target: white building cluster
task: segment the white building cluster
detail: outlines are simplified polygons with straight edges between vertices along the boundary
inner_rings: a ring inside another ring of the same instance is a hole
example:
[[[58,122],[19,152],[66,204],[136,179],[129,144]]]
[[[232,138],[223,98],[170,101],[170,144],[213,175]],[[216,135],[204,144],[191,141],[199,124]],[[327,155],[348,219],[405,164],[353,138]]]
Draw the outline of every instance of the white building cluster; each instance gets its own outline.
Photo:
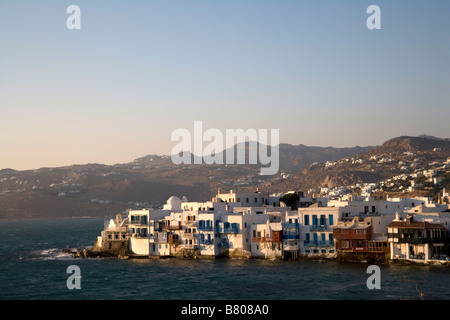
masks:
[[[232,190],[224,193],[219,190],[216,196],[205,202],[189,202],[186,198],[170,197],[162,210],[148,209],[128,210],[126,219],[121,223],[121,228],[125,226],[129,250],[134,257],[163,257],[178,256],[215,258],[219,256],[275,259],[314,256],[334,258],[340,253],[384,253],[392,259],[417,257],[415,253],[425,251],[416,246],[423,242],[427,243],[427,254],[419,257],[429,260],[435,258],[446,259],[450,243],[448,232],[450,225],[450,214],[448,205],[435,204],[430,198],[393,198],[382,201],[349,197],[332,200],[320,199],[320,202],[312,203],[300,191],[299,209],[293,210],[279,199],[285,194],[272,194],[261,192],[238,192]],[[439,225],[439,242],[434,242],[430,237],[422,241],[412,238],[411,243],[406,240],[400,240],[401,246],[398,242],[398,232],[388,229],[388,224],[410,220]],[[122,232],[118,239],[123,240],[124,236]],[[105,228],[104,234],[112,235]]]

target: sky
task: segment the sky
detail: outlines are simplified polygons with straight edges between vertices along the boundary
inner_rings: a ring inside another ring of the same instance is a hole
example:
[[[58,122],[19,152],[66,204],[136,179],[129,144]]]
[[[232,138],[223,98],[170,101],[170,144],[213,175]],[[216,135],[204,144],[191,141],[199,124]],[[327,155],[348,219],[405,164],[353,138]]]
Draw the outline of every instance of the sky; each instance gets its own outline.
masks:
[[[450,139],[450,5],[449,1],[401,1],[245,0],[219,0],[102,1],[96,0],[46,1],[0,0],[0,167],[20,170],[88,163],[124,163],[149,154],[169,155],[176,142],[171,141],[171,133],[180,127],[193,131],[194,121],[202,121],[204,129],[279,129],[280,142],[298,145],[344,147],[378,145],[397,136],[427,134]],[[71,30],[66,27],[67,6],[78,5],[81,11],[81,30]],[[381,9],[381,29],[369,30],[365,23],[371,15],[365,11],[373,3]]]

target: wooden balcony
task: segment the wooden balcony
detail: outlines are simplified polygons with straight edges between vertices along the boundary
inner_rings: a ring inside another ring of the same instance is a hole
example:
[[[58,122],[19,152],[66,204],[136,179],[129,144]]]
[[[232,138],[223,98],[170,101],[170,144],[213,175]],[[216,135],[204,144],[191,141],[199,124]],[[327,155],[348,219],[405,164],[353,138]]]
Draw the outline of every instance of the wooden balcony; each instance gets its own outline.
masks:
[[[181,243],[181,241],[178,237],[178,235],[169,235],[168,238],[168,244],[175,244],[177,245]]]
[[[282,242],[282,232],[280,231],[273,231],[271,236],[261,237],[252,237],[252,242]]]
[[[179,221],[178,223],[174,223],[170,224],[170,223],[163,226],[163,229],[168,230],[181,230],[182,228],[181,224]]]

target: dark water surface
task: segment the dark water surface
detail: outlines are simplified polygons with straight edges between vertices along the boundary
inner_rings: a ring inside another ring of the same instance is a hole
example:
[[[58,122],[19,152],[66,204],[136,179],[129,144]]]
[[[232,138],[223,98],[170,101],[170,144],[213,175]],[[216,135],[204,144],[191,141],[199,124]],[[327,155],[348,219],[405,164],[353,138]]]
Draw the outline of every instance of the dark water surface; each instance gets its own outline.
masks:
[[[381,266],[381,290],[369,290],[365,284],[370,274],[366,273],[368,265],[333,262],[248,260],[190,260],[168,259],[134,260],[102,259],[72,259],[68,254],[60,253],[59,249],[92,246],[103,228],[103,219],[78,219],[73,220],[19,221],[0,222],[0,299],[103,299],[164,300],[205,299],[209,300],[230,299],[264,300],[291,299],[307,300],[312,299],[398,300],[419,298],[418,283],[422,278],[425,299],[450,299],[450,268],[434,266]],[[81,271],[81,290],[68,290],[66,283],[70,275],[66,272],[69,265],[77,265]]]

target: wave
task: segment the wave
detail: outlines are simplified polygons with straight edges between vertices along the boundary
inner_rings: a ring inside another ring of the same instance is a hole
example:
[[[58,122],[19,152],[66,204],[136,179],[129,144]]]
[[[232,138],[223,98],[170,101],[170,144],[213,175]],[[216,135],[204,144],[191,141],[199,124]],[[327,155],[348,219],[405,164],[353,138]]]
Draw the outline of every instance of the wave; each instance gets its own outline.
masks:
[[[73,257],[71,253],[57,248],[49,248],[51,249],[38,250],[37,254],[38,254],[40,259],[45,260],[69,260],[73,259]]]

